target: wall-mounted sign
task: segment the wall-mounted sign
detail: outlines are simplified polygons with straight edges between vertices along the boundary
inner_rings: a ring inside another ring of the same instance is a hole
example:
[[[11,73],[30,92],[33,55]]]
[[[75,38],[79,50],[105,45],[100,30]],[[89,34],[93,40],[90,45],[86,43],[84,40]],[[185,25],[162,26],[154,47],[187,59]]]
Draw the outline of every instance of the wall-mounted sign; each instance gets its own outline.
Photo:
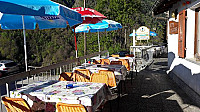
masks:
[[[178,22],[173,21],[169,21],[169,34],[178,34]]]
[[[149,35],[150,33],[150,29],[145,26],[142,26],[136,30],[137,41],[138,40],[149,40],[150,39]]]

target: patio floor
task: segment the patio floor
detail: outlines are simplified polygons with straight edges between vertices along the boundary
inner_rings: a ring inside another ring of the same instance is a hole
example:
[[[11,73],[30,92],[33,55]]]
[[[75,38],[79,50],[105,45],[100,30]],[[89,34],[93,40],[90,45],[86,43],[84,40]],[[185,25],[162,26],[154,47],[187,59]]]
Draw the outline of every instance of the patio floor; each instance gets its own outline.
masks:
[[[200,108],[194,103],[191,100],[182,89],[177,86],[175,82],[171,79],[169,77],[166,73],[167,67],[167,58],[156,58],[152,64],[144,70],[140,72],[136,77],[134,73],[133,83],[129,80],[126,81],[126,90],[121,97],[119,104],[119,108],[117,108],[118,103],[117,99],[111,101],[112,111],[113,112],[200,112]],[[107,102],[103,110],[103,112],[110,112],[110,103],[108,102]]]

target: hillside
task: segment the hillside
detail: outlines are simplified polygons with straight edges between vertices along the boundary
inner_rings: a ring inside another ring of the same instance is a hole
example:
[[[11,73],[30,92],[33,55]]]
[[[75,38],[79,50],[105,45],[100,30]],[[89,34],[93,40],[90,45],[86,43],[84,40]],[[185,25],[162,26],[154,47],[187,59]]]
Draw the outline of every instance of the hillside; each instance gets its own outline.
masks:
[[[155,31],[160,36],[151,38],[150,43],[162,43],[164,40],[165,34],[164,36],[165,28],[165,21],[156,19],[151,16],[151,10],[155,0],[86,0],[86,7],[93,8],[105,15],[109,19],[111,19],[121,23],[123,26],[123,28],[117,31],[107,32],[100,33],[101,50],[109,50],[110,53],[114,53],[123,50],[128,50],[130,45],[132,44],[132,38],[128,36],[133,31],[131,30],[136,29],[142,26],[147,26],[151,31]],[[28,61],[28,65],[37,66],[43,66],[58,62],[58,61],[65,60],[68,58],[75,58],[74,36],[72,31],[70,27],[62,29],[58,29],[38,30],[40,29],[32,30],[26,30],[27,43]],[[16,61],[20,63],[24,63],[23,31],[21,30],[0,30],[0,59],[10,59]],[[86,34],[87,40],[87,53],[89,54],[98,51],[97,37],[97,33],[90,33]],[[53,0],[69,7],[78,7],[83,6],[83,0]],[[79,56],[83,56],[83,42],[84,44],[83,34],[77,34],[78,42],[78,51]],[[126,45],[125,42],[125,28],[126,30]],[[136,44],[141,44],[140,42]]]

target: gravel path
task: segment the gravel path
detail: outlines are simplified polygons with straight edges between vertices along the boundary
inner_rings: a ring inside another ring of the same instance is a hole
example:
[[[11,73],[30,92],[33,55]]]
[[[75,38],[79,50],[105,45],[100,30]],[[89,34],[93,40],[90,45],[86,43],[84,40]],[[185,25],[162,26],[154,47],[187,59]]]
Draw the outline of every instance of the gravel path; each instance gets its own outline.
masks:
[[[112,112],[200,112],[200,108],[192,102],[190,98],[184,93],[184,91],[179,88],[169,77],[166,73],[167,67],[167,58],[156,58],[152,64],[144,70],[140,72],[137,76],[134,74],[133,82],[132,85],[130,80],[129,78],[126,82],[126,91],[124,90],[120,100],[113,100],[106,103],[104,107],[103,112],[110,112],[110,102],[112,107]],[[119,108],[117,108],[118,103],[119,101]]]

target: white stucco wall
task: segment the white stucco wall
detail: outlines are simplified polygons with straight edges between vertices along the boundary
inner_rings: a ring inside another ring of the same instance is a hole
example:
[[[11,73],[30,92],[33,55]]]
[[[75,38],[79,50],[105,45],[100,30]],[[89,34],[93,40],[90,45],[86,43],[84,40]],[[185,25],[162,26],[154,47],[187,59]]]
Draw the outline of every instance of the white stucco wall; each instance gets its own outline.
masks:
[[[174,21],[178,22],[178,19],[175,20],[174,18],[170,18],[168,22],[168,35],[167,33],[168,37],[168,66],[169,68],[171,64],[174,58],[174,57],[178,57],[178,34],[169,34],[169,21]]]
[[[195,11],[188,8],[187,9],[187,13],[186,32],[186,49],[187,47],[186,53],[186,59],[178,58],[178,34],[172,34],[172,35],[168,33],[168,63],[169,71],[167,72],[173,72],[177,76],[191,88],[197,93],[200,95],[200,65],[198,65],[187,60],[185,60],[189,58],[194,58],[194,45],[195,27]],[[172,11],[178,7],[178,11],[180,11],[184,8],[186,8],[187,7],[183,7],[181,3],[176,3],[178,4],[173,5]],[[170,18],[169,21],[173,20],[178,22],[178,16],[176,20],[174,18]]]
[[[186,27],[187,25],[186,32],[186,58],[194,58],[194,45],[195,31],[195,11],[191,10],[192,9],[187,9],[187,18]]]
[[[178,57],[174,58],[172,63],[170,67],[170,70],[167,72],[172,72],[174,73],[183,81],[196,92],[200,95],[200,65],[198,65],[196,64],[181,58],[176,58]]]

